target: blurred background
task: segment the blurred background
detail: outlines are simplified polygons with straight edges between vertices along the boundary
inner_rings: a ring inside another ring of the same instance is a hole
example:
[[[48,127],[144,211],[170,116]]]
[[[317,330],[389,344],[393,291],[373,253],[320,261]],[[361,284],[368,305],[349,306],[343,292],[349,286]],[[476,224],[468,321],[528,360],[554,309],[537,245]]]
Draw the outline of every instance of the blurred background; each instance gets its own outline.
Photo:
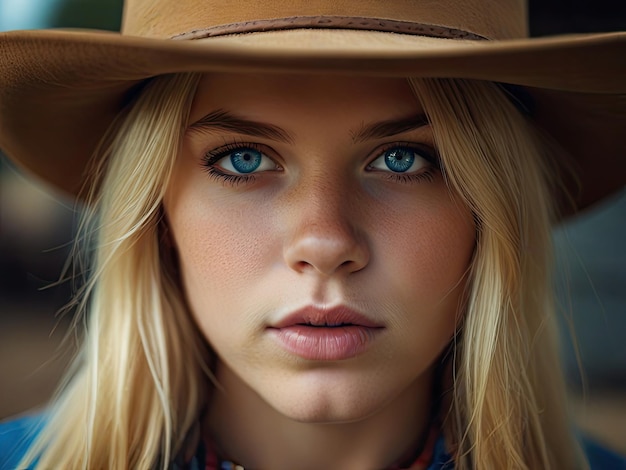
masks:
[[[60,346],[71,319],[69,315],[61,316],[56,312],[71,299],[71,282],[57,283],[69,252],[79,210],[73,202],[24,177],[0,153],[0,420],[43,404],[49,397],[72,353],[72,343]],[[626,454],[626,247],[626,191],[622,192],[555,229],[554,234],[557,250],[557,289],[562,328],[564,364],[576,418],[582,428],[616,450]],[[0,30],[72,27],[118,30],[121,24],[122,0],[0,0]],[[581,32],[600,32],[626,29],[626,2],[622,0],[530,0],[531,36]]]

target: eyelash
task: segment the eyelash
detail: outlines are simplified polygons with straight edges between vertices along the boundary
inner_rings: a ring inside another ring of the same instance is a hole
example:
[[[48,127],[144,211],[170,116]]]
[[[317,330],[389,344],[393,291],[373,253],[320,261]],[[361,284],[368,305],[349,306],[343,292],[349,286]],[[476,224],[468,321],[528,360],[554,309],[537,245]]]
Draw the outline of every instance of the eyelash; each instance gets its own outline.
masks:
[[[415,183],[423,180],[432,182],[435,178],[436,172],[441,171],[441,162],[439,154],[436,149],[424,144],[411,143],[407,142],[393,142],[376,149],[376,157],[371,160],[367,167],[389,150],[396,148],[410,150],[430,164],[429,166],[419,173],[400,173],[380,171],[387,180],[406,184]],[[373,172],[377,170],[372,169]]]
[[[380,148],[376,149],[376,157],[369,162],[366,168],[387,151],[396,148],[410,150],[431,164],[421,172],[412,174],[378,171],[384,173],[387,180],[406,184],[415,183],[422,180],[433,181],[437,171],[441,170],[440,158],[437,151],[429,146],[403,142],[396,142],[387,144]],[[203,157],[202,164],[204,171],[213,179],[229,185],[234,186],[255,181],[256,173],[244,174],[234,174],[225,172],[216,167],[216,163],[236,150],[244,148],[250,148],[265,154],[267,152],[264,146],[255,143],[239,142],[232,142],[213,150],[208,151]],[[371,168],[370,172],[377,172]]]
[[[202,164],[203,168],[211,178],[222,182],[229,185],[236,186],[243,183],[252,182],[256,179],[256,174],[252,173],[247,175],[227,173],[221,170],[215,166],[216,163],[236,150],[243,148],[250,148],[258,151],[264,153],[264,148],[260,145],[253,143],[233,142],[213,150],[208,151],[203,158]]]

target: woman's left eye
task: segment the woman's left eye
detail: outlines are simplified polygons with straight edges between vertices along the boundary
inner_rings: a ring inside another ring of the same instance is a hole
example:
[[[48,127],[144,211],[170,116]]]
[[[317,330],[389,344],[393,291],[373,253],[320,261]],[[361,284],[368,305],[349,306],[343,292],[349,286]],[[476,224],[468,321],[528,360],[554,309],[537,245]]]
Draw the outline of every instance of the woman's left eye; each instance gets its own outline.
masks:
[[[276,164],[260,150],[250,147],[241,147],[225,151],[216,156],[220,158],[211,163],[215,166],[232,173],[244,175],[267,170],[271,170],[276,168]]]
[[[368,165],[368,169],[388,171],[395,173],[399,173],[412,174],[433,166],[434,156],[425,150],[415,148],[407,146],[395,146],[385,150],[382,154]]]

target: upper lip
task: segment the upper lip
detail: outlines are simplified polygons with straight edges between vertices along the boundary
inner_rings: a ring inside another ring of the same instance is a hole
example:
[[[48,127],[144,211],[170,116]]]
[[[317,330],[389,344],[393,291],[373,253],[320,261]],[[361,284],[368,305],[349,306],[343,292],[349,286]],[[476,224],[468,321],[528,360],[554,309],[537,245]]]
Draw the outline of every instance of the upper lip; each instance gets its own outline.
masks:
[[[298,325],[324,327],[357,326],[372,328],[382,328],[383,325],[366,317],[366,316],[346,306],[339,306],[327,308],[323,308],[315,306],[308,306],[293,312],[270,327],[279,329]]]

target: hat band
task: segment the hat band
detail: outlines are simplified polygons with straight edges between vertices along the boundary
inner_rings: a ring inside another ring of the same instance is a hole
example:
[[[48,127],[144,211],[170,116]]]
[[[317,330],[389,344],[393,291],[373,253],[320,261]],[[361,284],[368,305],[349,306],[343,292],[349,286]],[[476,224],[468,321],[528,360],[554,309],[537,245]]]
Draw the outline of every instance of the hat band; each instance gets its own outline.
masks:
[[[340,16],[299,16],[293,17],[270,19],[264,19],[213,26],[207,28],[199,29],[175,35],[170,39],[183,40],[193,40],[226,35],[311,28],[318,29],[340,29],[363,30],[425,36],[430,37],[450,39],[487,40],[485,37],[459,29],[436,25],[377,18]]]
[[[364,30],[423,36],[446,39],[488,40],[488,38],[463,30],[436,25],[396,20],[365,17],[339,16],[323,16],[300,16],[239,22],[213,26],[181,33],[170,38],[176,40],[194,40],[227,35],[299,29],[335,29]],[[532,115],[533,111],[532,97],[520,87],[501,83],[497,83],[516,107],[525,115]]]

